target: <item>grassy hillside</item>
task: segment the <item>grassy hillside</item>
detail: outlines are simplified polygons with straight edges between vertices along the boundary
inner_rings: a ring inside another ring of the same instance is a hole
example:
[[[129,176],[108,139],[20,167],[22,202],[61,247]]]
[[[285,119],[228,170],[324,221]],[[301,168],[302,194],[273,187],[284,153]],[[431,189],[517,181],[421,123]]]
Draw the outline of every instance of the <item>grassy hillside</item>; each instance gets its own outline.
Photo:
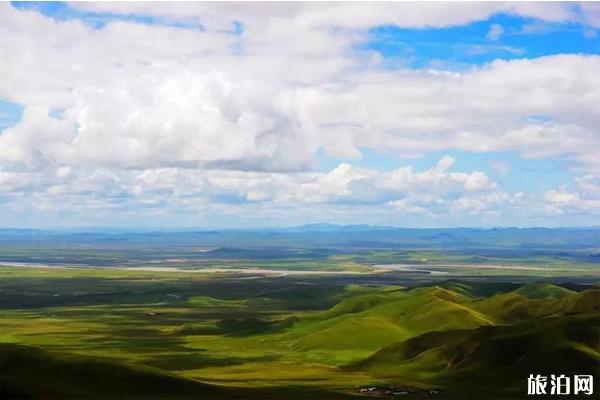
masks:
[[[313,355],[313,359],[335,365],[342,364],[367,355],[388,343],[409,338],[431,330],[465,328],[472,328],[493,323],[487,317],[460,304],[464,297],[448,290],[435,287],[415,289],[411,291],[384,291],[368,294],[359,294],[343,300],[329,310],[302,318],[290,328],[278,334],[274,339],[277,343],[284,344],[296,351],[308,352]]]
[[[575,293],[575,292],[566,288],[548,283],[543,282],[536,283],[525,285],[518,289],[516,292],[528,298],[535,299],[560,299]]]
[[[554,368],[560,373],[599,367],[600,291],[583,279],[566,286],[538,282],[532,279],[509,281],[478,277],[441,281],[389,276],[318,276],[257,277],[220,276],[95,270],[89,277],[71,271],[25,268],[14,268],[0,282],[0,343],[0,369],[2,398],[62,398],[273,399],[330,399],[361,394],[364,387],[380,387],[378,394],[386,396],[385,391],[409,391],[408,398],[445,398],[470,391],[469,398],[483,398],[504,389],[511,399],[522,393],[527,374]],[[443,390],[438,395],[430,394],[431,389]]]
[[[513,324],[543,317],[600,311],[600,291],[588,290],[578,293],[555,285],[525,285],[514,291],[494,295],[487,298],[473,297],[472,293],[478,289],[465,290],[464,286],[457,291],[437,286],[405,290],[384,291],[368,294],[359,294],[343,300],[330,309],[301,319],[277,338],[286,343],[295,350],[311,352],[319,355],[318,360],[335,364],[341,364],[349,362],[390,343],[404,340],[434,331],[465,330],[486,326]],[[530,294],[532,298],[525,297],[522,293]]]
[[[354,396],[315,389],[280,388],[270,389],[251,389],[218,387],[164,372],[158,369],[90,357],[78,356],[46,351],[36,347],[2,343],[0,349],[0,391],[3,399],[185,399],[208,399],[212,400],[227,399],[311,399],[315,398],[344,399],[357,398]]]
[[[35,347],[4,343],[0,345],[0,366],[3,398],[113,398],[117,397],[138,398],[190,398],[194,396],[201,396],[205,398],[231,398],[234,394],[225,390],[165,373],[157,369],[146,367],[134,366],[96,358],[62,354],[43,350]]]
[[[576,316],[553,318],[509,326],[488,326],[470,330],[458,330],[427,333],[405,341],[388,345],[366,359],[350,365],[347,369],[364,371],[391,380],[423,386],[443,388],[449,397],[463,395],[485,398],[491,397],[504,398],[526,397],[526,377],[531,373],[550,374],[554,373],[575,374],[596,374],[600,365],[600,338],[599,313]]]

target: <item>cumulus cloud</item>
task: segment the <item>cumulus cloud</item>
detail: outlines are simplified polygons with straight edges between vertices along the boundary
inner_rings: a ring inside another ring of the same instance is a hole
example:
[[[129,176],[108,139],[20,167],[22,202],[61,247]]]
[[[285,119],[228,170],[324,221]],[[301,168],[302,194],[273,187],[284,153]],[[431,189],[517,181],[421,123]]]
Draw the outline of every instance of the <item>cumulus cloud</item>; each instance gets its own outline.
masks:
[[[108,20],[102,27],[93,27],[77,19],[58,21],[34,11],[19,10],[8,3],[0,4],[0,59],[11,61],[0,63],[0,98],[25,106],[22,121],[0,133],[0,189],[7,204],[16,204],[28,192],[40,211],[68,206],[108,210],[141,205],[152,211],[177,207],[196,210],[236,203],[269,204],[284,208],[296,204],[378,204],[399,212],[420,213],[461,212],[485,213],[515,197],[498,189],[499,185],[482,171],[452,171],[455,159],[445,156],[433,168],[419,172],[408,166],[385,172],[344,163],[326,173],[312,173],[318,150],[331,157],[360,158],[364,149],[385,150],[395,156],[409,158],[450,150],[473,152],[514,151],[527,158],[562,157],[593,177],[598,174],[600,163],[595,151],[600,145],[597,129],[600,124],[599,56],[563,55],[495,62],[458,72],[435,69],[386,68],[378,54],[360,47],[368,38],[368,28],[385,25],[419,28],[454,26],[482,20],[501,12],[552,22],[576,22],[593,29],[599,25],[596,7],[567,4],[499,3],[374,3],[277,3],[260,5],[225,3],[119,3],[75,3],[70,7],[125,16],[150,15],[159,17],[158,24],[148,25],[129,20]],[[563,200],[565,188],[547,192],[546,200],[560,210],[578,200]],[[492,24],[487,38],[497,41],[504,29]],[[579,209],[591,190],[581,183]]]
[[[208,30],[230,29],[232,19],[254,27],[266,25],[274,20],[287,20],[289,25],[302,25],[310,27],[329,26],[352,28],[368,28],[373,26],[392,25],[414,28],[455,26],[485,19],[495,14],[502,13],[538,19],[553,22],[575,22],[595,26],[599,23],[600,11],[594,3],[547,3],[522,2],[472,3],[437,3],[433,2],[379,3],[354,2],[350,3],[282,3],[274,5],[255,5],[243,3],[205,4],[197,3],[168,4],[157,2],[120,2],[116,3],[102,2],[78,2],[71,6],[89,11],[108,12],[126,15],[151,15],[175,20],[182,19],[186,20],[197,19]]]
[[[600,67],[600,56],[561,55],[529,60],[499,61],[461,73],[432,70],[388,70],[363,65],[364,55],[351,52],[352,44],[361,38],[324,29],[337,21],[326,6],[273,8],[274,16],[263,16],[273,29],[291,29],[297,26],[286,18],[303,20],[298,29],[310,29],[309,45],[277,35],[255,35],[251,23],[241,37],[223,30],[203,31],[116,21],[96,30],[78,21],[57,22],[31,11],[18,11],[7,4],[2,5],[1,55],[12,62],[1,64],[0,96],[26,106],[24,121],[0,137],[0,157],[7,161],[31,166],[49,164],[118,165],[124,168],[172,167],[283,171],[309,170],[320,147],[333,156],[360,157],[359,148],[389,148],[402,155],[411,156],[446,149],[473,151],[515,150],[528,157],[564,155],[584,164],[595,164],[589,150],[599,143],[594,128],[600,125],[596,104],[600,101],[600,85],[595,76]],[[395,23],[411,26],[421,24],[396,11],[398,19]],[[550,115],[551,123],[530,122],[528,115]],[[59,120],[48,115],[51,108],[65,109]],[[355,19],[369,25],[383,22],[363,16]],[[333,9],[354,15],[355,5]],[[552,18],[560,19],[562,14],[544,9]],[[433,22],[437,11],[426,15]],[[246,5],[243,9],[254,13],[255,9]],[[526,8],[525,13],[533,13],[537,8]],[[39,127],[47,127],[50,132],[39,132]],[[469,14],[480,9],[468,6]],[[123,5],[123,12],[136,4]]]
[[[553,214],[580,213],[596,215],[600,215],[600,176],[594,175],[584,175],[576,179],[576,189],[570,190],[564,186],[546,191],[544,197],[546,204],[546,209]]]

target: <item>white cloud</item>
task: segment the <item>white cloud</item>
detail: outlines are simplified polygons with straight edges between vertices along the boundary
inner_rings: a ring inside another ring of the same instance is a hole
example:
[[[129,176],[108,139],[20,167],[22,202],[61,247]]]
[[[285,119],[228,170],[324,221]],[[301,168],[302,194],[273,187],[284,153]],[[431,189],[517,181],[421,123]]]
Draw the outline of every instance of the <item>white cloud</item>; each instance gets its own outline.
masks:
[[[7,4],[2,6],[0,52],[12,62],[0,64],[0,96],[25,105],[25,119],[0,137],[0,159],[33,167],[45,165],[118,166],[125,168],[175,167],[281,171],[305,170],[311,167],[316,150],[323,147],[332,156],[359,157],[359,148],[387,149],[408,157],[446,149],[473,151],[514,150],[528,157],[566,156],[591,168],[598,167],[590,150],[599,145],[595,129],[599,124],[600,84],[595,75],[600,68],[600,56],[561,55],[528,60],[499,61],[461,73],[432,70],[385,70],[364,63],[364,55],[350,49],[361,37],[324,29],[346,19],[332,16],[333,9],[367,24],[380,23],[383,16],[358,18],[357,10],[372,9],[358,5],[338,6],[276,7],[266,26],[250,24],[241,37],[220,30],[204,31],[112,21],[101,29],[93,29],[75,21],[56,22],[33,12],[17,11]],[[423,13],[393,11],[386,14],[403,24],[419,26]],[[448,16],[437,5],[428,20],[442,25],[463,22],[465,18]],[[536,13],[537,7],[509,6],[511,12]],[[469,15],[497,5],[463,6]],[[543,123],[527,120],[530,115],[550,115],[551,122]],[[550,19],[568,18],[568,14],[544,9]],[[65,109],[59,120],[47,115],[51,108]],[[304,28],[310,32],[303,40],[291,40]],[[255,8],[244,6],[243,11],[254,17]],[[222,15],[224,9],[207,10]],[[146,7],[142,4],[115,7]],[[53,133],[38,131],[41,126]],[[264,30],[275,29],[277,33],[270,34]],[[189,6],[182,6],[182,16]]]
[[[445,204],[465,194],[490,192],[496,188],[496,184],[480,171],[466,172],[452,172],[448,171],[455,161],[452,157],[445,156],[432,168],[422,171],[415,171],[409,166],[396,169],[389,172],[383,172],[370,169],[354,167],[348,164],[342,164],[326,174],[306,177],[299,182],[289,182],[277,191],[276,201],[280,203],[330,203],[387,204],[398,211],[440,213],[446,213]]]
[[[584,24],[596,28],[600,28],[600,5],[596,2],[582,2],[578,5],[580,9],[580,15],[579,20]]]
[[[464,188],[469,191],[474,191],[491,188],[491,189],[495,188],[495,183],[491,182],[489,178],[481,171],[475,171],[470,174],[454,174],[455,179],[461,180],[464,179]]]
[[[596,215],[600,215],[600,176],[594,175],[586,175],[576,179],[577,184],[575,190],[569,190],[564,186],[546,191],[544,198],[546,202],[546,210],[554,214],[577,213],[582,213]]]
[[[69,167],[62,167],[42,173],[4,172],[0,174],[0,186],[5,190],[19,192],[25,187],[36,197],[43,197],[45,205],[53,204],[59,209],[66,206],[77,208],[81,211],[90,204],[96,209],[102,203],[108,208],[128,208],[132,206],[164,206],[165,202],[177,208],[185,208],[191,204],[196,208],[199,202],[205,205],[212,204],[250,203],[265,202],[273,206],[294,209],[310,205],[343,203],[356,204],[391,205],[399,210],[401,204],[410,205],[411,210],[426,210],[433,214],[444,211],[442,206],[447,202],[467,194],[474,196],[486,193],[492,193],[496,186],[483,172],[449,172],[454,160],[446,156],[431,168],[423,171],[415,171],[410,167],[403,167],[389,172],[357,167],[344,163],[326,173],[302,173],[284,174],[278,173],[169,168],[146,169],[142,171],[109,168],[81,169],[74,170]]]
[[[491,25],[487,34],[486,33],[486,38],[491,41],[496,41],[501,37],[504,32],[503,28],[500,24],[496,24],[496,23]]]
[[[586,175],[576,178],[577,186],[580,193],[582,197],[591,199],[600,200],[600,175]]]
[[[495,161],[491,161],[491,166],[493,170],[497,173],[501,175],[506,175],[510,170],[510,164],[508,161],[498,160],[493,160]]]
[[[90,11],[107,12],[128,15],[133,14],[158,16],[163,18],[191,20],[197,19],[207,30],[218,30],[231,29],[231,21],[237,21],[254,28],[285,20],[291,25],[307,27],[332,26],[357,29],[381,25],[393,25],[414,28],[455,26],[486,19],[494,14],[503,13],[555,22],[575,22],[596,26],[600,19],[600,10],[592,3],[540,2],[468,2],[464,3],[418,2],[389,3],[383,2],[353,2],[313,3],[308,2],[284,3],[257,6],[251,3],[191,3],[170,4],[158,2],[77,2],[70,6]]]
[[[385,172],[344,163],[327,173],[311,172],[319,148],[331,157],[360,158],[362,149],[384,150],[392,155],[412,157],[450,149],[475,152],[515,151],[527,158],[560,157],[577,165],[588,176],[597,176],[600,164],[596,151],[599,146],[600,56],[564,55],[495,62],[460,72],[429,69],[384,68],[378,53],[358,50],[370,27],[388,24],[415,28],[458,26],[503,12],[554,22],[578,22],[597,27],[597,8],[570,4],[476,3],[373,3],[272,3],[268,5],[193,3],[75,3],[73,7],[127,14],[136,13],[160,16],[163,22],[201,23],[203,30],[110,21],[98,30],[76,20],[56,21],[32,11],[17,10],[8,3],[0,4],[0,59],[9,61],[0,63],[0,97],[24,105],[23,120],[0,134],[0,191],[7,195],[6,203],[17,204],[29,192],[38,209],[125,209],[140,204],[149,210],[188,209],[230,213],[235,202],[291,207],[295,204],[310,204],[320,208],[332,203],[386,205],[400,213],[489,212],[511,202],[512,195],[498,191],[498,184],[481,171],[451,171],[455,159],[444,156],[435,167],[419,172],[409,166]],[[548,192],[546,199],[556,209],[567,209],[567,203],[590,209],[590,178],[581,178],[581,189],[561,203],[562,189]],[[499,39],[503,27],[490,27],[490,40]],[[242,24],[243,32],[234,33],[234,20]],[[61,109],[59,117],[50,110]]]
[[[464,195],[452,202],[451,209],[456,212],[465,211],[472,215],[477,215],[484,214],[500,216],[502,206],[512,206],[520,200],[520,196],[518,194],[514,195],[504,192],[490,192],[476,195]]]

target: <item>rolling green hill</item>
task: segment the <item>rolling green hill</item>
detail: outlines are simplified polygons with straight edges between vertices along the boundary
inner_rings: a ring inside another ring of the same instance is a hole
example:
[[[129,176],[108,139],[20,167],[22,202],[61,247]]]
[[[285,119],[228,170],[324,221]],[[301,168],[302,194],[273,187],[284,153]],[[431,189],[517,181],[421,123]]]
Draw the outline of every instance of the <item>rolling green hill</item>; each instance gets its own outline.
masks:
[[[560,299],[575,293],[574,291],[564,288],[560,286],[544,282],[540,282],[538,283],[528,284],[521,287],[516,292],[528,298],[535,299]]]
[[[260,389],[225,388],[188,379],[153,368],[116,362],[92,357],[58,353],[44,350],[36,347],[5,343],[0,345],[0,393],[3,399],[187,399],[231,400],[240,399],[306,399],[321,398],[340,399],[357,398],[355,396],[315,389],[280,388]]]
[[[313,352],[321,355],[320,361],[337,365],[351,362],[390,343],[406,340],[432,331],[467,330],[487,326],[508,325],[544,317],[575,314],[600,310],[600,290],[587,290],[579,293],[553,285],[525,285],[514,291],[497,294],[487,298],[475,297],[471,293],[480,293],[481,289],[471,283],[471,287],[455,282],[451,286],[458,289],[453,290],[439,286],[423,287],[410,290],[398,290],[356,295],[345,299],[326,311],[302,318],[278,337],[278,341],[288,343],[294,350]],[[527,298],[521,293],[525,293],[534,298]]]
[[[4,343],[0,345],[0,366],[3,397],[8,398],[104,398],[126,397],[131,398],[190,398],[194,396],[201,396],[205,398],[228,398],[234,394],[216,387],[165,373],[160,370],[147,367],[135,366],[89,357],[69,355],[46,351],[35,347]]]
[[[63,280],[64,292],[56,293],[58,285],[37,281],[27,294],[45,289],[51,295],[77,290],[127,293],[127,299],[142,299],[140,303],[117,303],[112,295],[108,304],[92,305],[82,301],[65,306],[15,308],[3,312],[0,321],[0,342],[11,342],[0,345],[0,387],[2,398],[93,399],[321,399],[354,398],[366,387],[377,386],[377,396],[393,390],[408,391],[406,398],[502,398],[517,398],[526,392],[526,377],[531,373],[588,373],[600,369],[600,291],[589,284],[563,286],[541,283],[522,284],[487,280],[452,280],[409,288],[378,283],[357,284],[338,277],[328,279],[343,284],[328,286],[303,278],[254,279],[221,279],[212,285],[203,280],[193,286],[188,281],[160,280],[161,292],[175,296],[154,296],[151,304],[146,301],[149,281]],[[431,394],[429,390],[440,390],[442,394]]]
[[[530,373],[553,374],[596,374],[600,365],[600,338],[599,313],[553,318],[509,326],[486,326],[471,330],[458,330],[428,333],[400,342],[388,345],[364,360],[349,365],[346,369],[363,371],[393,381],[420,386],[441,388],[446,391],[449,398],[464,396],[472,398],[514,398],[526,395],[526,378]]]
[[[391,342],[406,339],[432,330],[451,329],[467,329],[494,323],[488,317],[460,303],[466,300],[464,296],[445,289],[435,287],[431,288],[421,288],[410,291],[397,291],[384,294],[359,295],[342,301],[329,310],[306,319],[295,325],[281,339],[290,342],[293,348],[305,351],[325,351],[350,349],[356,352],[365,351],[372,351]]]
[[[500,323],[504,324],[521,322],[533,318],[547,317],[554,315],[566,315],[600,310],[600,291],[591,289],[577,293],[552,285],[545,285],[546,294],[535,288],[535,294],[537,298],[528,298],[523,295],[522,289],[530,289],[526,286],[516,291],[500,294],[485,299],[472,301],[469,306],[495,319]],[[561,293],[561,297],[556,296],[556,293]],[[542,295],[546,298],[538,298]]]

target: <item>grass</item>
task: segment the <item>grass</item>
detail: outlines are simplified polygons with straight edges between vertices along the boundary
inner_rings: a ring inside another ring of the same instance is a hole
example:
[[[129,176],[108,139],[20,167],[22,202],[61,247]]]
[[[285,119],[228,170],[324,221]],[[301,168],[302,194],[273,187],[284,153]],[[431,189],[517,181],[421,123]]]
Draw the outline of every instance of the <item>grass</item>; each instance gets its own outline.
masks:
[[[523,389],[524,379],[532,371],[546,375],[561,373],[571,376],[577,374],[596,374],[600,361],[600,327],[598,323],[599,314],[539,320],[510,326],[487,326],[472,330],[435,331],[405,341],[388,345],[369,357],[347,367],[350,370],[360,370],[389,379],[411,380],[411,384],[442,387],[451,393],[487,398],[493,393],[500,398],[514,398],[527,397]],[[476,379],[477,385],[463,385]]]
[[[357,386],[399,385],[422,388],[442,388],[447,394],[467,390],[460,383],[480,379],[489,392],[505,383],[516,394],[526,371],[548,365],[560,367],[571,356],[575,362],[569,368],[599,366],[597,336],[600,308],[600,292],[589,285],[574,289],[524,278],[525,284],[494,278],[424,282],[420,275],[411,280],[393,275],[358,277],[255,277],[249,280],[236,276],[92,269],[48,270],[12,267],[0,270],[0,356],[3,367],[2,390],[17,395],[52,398],[84,398],[84,385],[90,385],[91,397],[134,398],[130,393],[163,395],[162,386],[174,394],[169,398],[196,398],[198,393],[212,393],[207,398],[335,398],[358,394]],[[501,366],[523,358],[524,364],[497,382],[491,378]],[[70,383],[59,371],[75,371],[82,385]],[[160,389],[145,391],[146,381],[156,382]],[[96,388],[100,376],[115,384]],[[40,376],[38,385],[27,385],[27,378]],[[543,345],[555,351],[544,355]]]
[[[528,298],[537,299],[558,299],[566,297],[570,295],[574,294],[574,291],[555,285],[549,283],[541,282],[532,284],[526,285],[518,289],[516,292]]]
[[[346,394],[317,389],[299,389],[293,386],[286,387],[255,389],[232,387],[224,387],[205,383],[151,367],[124,363],[94,357],[74,355],[48,351],[35,347],[12,344],[0,344],[0,367],[2,374],[0,381],[0,389],[4,399],[12,399],[44,398],[49,399],[105,399],[112,398],[145,399],[209,399],[213,400],[226,399],[305,399],[320,398],[343,399],[354,397]]]

